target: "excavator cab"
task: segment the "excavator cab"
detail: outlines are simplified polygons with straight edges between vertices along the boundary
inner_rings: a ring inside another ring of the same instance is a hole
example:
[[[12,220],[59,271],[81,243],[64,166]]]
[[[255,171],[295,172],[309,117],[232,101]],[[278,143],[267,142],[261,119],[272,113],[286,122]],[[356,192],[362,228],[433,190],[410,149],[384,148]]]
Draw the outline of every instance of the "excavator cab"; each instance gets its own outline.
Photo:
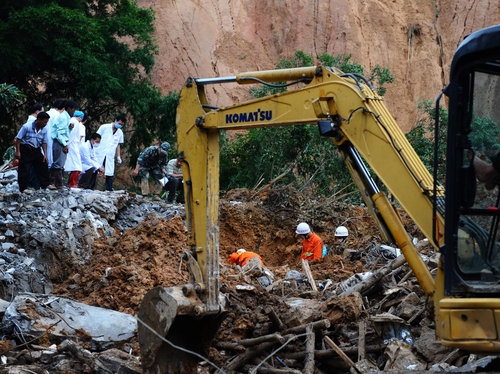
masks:
[[[466,349],[497,352],[500,348],[500,233],[499,229],[500,205],[500,24],[471,34],[461,43],[453,58],[450,74],[450,82],[443,92],[449,97],[449,112],[447,132],[445,226],[445,245],[441,248],[444,271],[444,298],[440,301],[442,322],[441,338],[445,344]]]
[[[443,251],[445,255],[445,295],[454,296],[498,296],[500,292],[500,233],[499,229],[500,207],[500,170],[496,171],[500,166],[500,26],[495,26],[473,34],[464,40],[458,49],[453,60],[450,77],[450,84],[443,92],[450,97],[449,110],[446,192],[445,246]]]

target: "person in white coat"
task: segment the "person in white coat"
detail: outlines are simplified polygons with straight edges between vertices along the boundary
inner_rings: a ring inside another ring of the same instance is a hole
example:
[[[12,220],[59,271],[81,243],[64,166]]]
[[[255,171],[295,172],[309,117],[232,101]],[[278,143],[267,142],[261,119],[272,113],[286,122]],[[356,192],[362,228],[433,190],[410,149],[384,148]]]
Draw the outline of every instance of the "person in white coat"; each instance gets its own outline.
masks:
[[[96,156],[99,163],[105,168],[105,179],[106,177],[105,187],[106,191],[112,191],[114,178],[115,156],[118,164],[122,163],[120,146],[124,141],[123,133],[121,129],[125,123],[125,115],[116,115],[114,123],[105,124],[101,125],[97,131],[97,133],[101,135],[101,143],[98,149],[96,149]]]
[[[49,135],[51,134],[52,125],[60,114],[64,111],[64,100],[58,99],[55,100],[51,109],[47,113],[50,117],[50,118],[46,127],[47,131]],[[49,136],[47,144],[47,150],[48,168],[50,169],[52,165],[53,159],[52,148],[53,138]]]
[[[95,155],[95,151],[100,147],[101,139],[101,134],[95,133],[91,135],[89,140],[83,143],[80,143],[80,153],[82,165],[82,173],[78,183],[78,187],[86,189],[94,189],[96,184],[97,174],[103,175],[104,169],[102,168]]]
[[[82,133],[81,122],[85,113],[77,110],[74,113],[72,118],[71,118],[69,126],[71,130],[68,145],[68,151],[66,161],[64,167],[65,172],[70,173],[68,181],[68,188],[77,188],[79,176],[82,170],[82,164],[80,154],[80,146],[82,134],[86,134],[84,129]]]

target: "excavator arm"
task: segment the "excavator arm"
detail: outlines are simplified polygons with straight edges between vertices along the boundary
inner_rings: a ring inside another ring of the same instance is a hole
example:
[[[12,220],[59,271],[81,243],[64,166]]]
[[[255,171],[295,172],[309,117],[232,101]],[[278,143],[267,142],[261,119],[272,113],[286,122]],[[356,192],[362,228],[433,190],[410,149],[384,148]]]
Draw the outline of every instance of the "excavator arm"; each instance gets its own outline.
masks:
[[[203,79],[189,78],[182,90],[176,117],[178,149],[183,165],[186,214],[191,251],[185,254],[192,282],[181,287],[164,288],[157,287],[146,294],[139,310],[139,319],[154,327],[154,333],[140,324],[138,333],[144,373],[179,373],[196,372],[197,358],[191,354],[177,351],[160,338],[166,336],[192,352],[201,352],[217,329],[224,312],[224,296],[219,293],[219,150],[220,130],[238,130],[262,127],[316,124],[321,134],[330,137],[336,143],[365,202],[386,240],[394,243],[400,248],[422,287],[434,311],[437,337],[446,345],[478,351],[500,351],[498,324],[500,309],[497,298],[457,298],[445,296],[444,269],[455,266],[449,263],[439,264],[434,279],[414,247],[395,208],[379,188],[369,173],[370,168],[435,247],[453,254],[455,248],[444,244],[444,190],[429,173],[386,108],[382,99],[364,77],[354,74],[345,74],[334,68],[317,66],[312,67],[243,73],[235,76]],[[299,88],[221,108],[214,107],[208,102],[205,90],[206,86],[216,84],[247,84],[285,82],[297,83]],[[450,221],[454,231],[449,234],[450,243],[460,238],[459,220]],[[447,201],[447,211],[454,207]]]
[[[303,68],[244,73],[234,77],[207,79],[189,79],[182,91],[177,114],[177,130],[179,149],[183,159],[186,186],[188,227],[201,271],[206,276],[208,305],[215,305],[218,287],[218,240],[219,152],[219,131],[265,127],[310,124],[317,124],[324,135],[331,136],[338,145],[352,175],[383,234],[387,239],[398,244],[415,271],[427,295],[432,295],[434,291],[434,282],[408,238],[395,211],[373,181],[363,163],[363,158],[428,238],[433,238],[433,222],[437,222],[438,240],[442,241],[443,217],[438,213],[433,221],[433,179],[387,110],[381,98],[363,77],[350,74],[345,74],[335,69],[320,66]],[[223,108],[214,108],[207,103],[204,87],[209,84],[235,82],[242,84],[259,82],[271,82],[292,81],[305,81],[304,87]],[[439,186],[437,196],[443,197],[443,190]]]

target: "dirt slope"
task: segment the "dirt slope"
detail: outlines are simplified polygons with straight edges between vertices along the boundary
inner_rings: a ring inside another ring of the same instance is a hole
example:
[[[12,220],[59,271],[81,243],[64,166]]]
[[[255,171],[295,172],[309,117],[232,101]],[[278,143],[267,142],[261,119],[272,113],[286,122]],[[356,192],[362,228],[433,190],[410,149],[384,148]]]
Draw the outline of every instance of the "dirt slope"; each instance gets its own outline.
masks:
[[[446,84],[453,53],[465,36],[478,29],[500,23],[500,8],[495,0],[458,1],[358,0],[266,0],[254,1],[188,0],[184,1],[162,0],[139,0],[139,6],[154,8],[157,15],[155,23],[159,53],[152,79],[164,92],[180,90],[188,76],[204,77],[227,76],[246,71],[273,69],[282,57],[289,57],[295,50],[302,50],[315,56],[326,52],[332,54],[352,54],[353,60],[361,63],[367,71],[377,65],[388,67],[396,78],[396,82],[390,85],[386,97],[386,104],[401,128],[406,131],[413,127],[417,118],[416,107],[419,99],[433,100]],[[211,88],[209,92],[214,105],[228,104],[248,96],[248,88],[230,84]]]

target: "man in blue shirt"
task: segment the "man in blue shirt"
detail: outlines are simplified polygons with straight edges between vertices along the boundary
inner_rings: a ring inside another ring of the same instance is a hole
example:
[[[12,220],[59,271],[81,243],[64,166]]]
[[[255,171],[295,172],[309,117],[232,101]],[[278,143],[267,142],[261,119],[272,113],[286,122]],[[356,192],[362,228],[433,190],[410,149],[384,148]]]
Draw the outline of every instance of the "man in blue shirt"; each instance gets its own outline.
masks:
[[[30,170],[33,165],[34,170],[42,188],[46,188],[49,184],[47,160],[47,147],[48,135],[45,127],[50,117],[46,112],[39,112],[35,120],[28,122],[22,126],[15,139],[15,157],[19,159],[18,170],[18,182],[21,193],[27,188],[30,175]],[[43,148],[44,153],[40,152]]]

